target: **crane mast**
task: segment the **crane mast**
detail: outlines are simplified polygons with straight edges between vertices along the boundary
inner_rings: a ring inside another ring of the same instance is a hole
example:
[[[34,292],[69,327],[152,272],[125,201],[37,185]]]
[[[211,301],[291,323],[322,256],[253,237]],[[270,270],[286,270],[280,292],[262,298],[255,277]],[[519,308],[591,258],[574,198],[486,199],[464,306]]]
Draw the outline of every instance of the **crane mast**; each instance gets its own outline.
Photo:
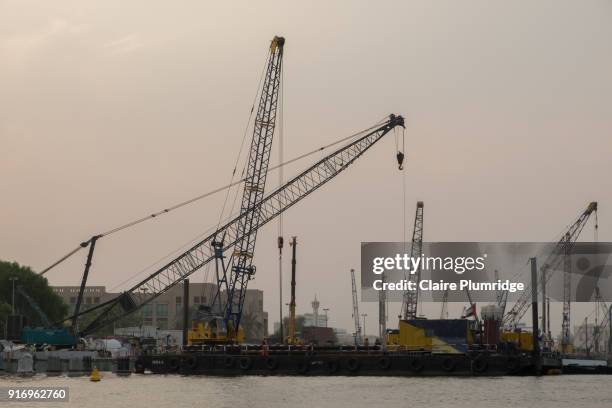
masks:
[[[593,331],[592,343],[590,347],[592,347],[594,353],[598,354],[602,351],[600,348],[600,342],[603,336],[605,336],[605,332],[609,325],[608,314],[610,309],[607,304],[602,297],[598,287],[596,287],[595,290],[596,291],[595,296],[596,303],[595,310],[595,323]],[[589,348],[588,342],[585,347]],[[609,353],[609,350],[606,351]]]
[[[296,291],[295,293],[296,285],[296,259],[297,239],[294,235],[290,244],[292,248],[292,259],[291,263],[292,267],[291,284],[290,314],[288,324],[288,336],[287,340],[288,344],[295,344],[296,340]]]
[[[235,337],[240,323],[247,285],[248,281],[253,278],[256,269],[252,262],[254,253],[259,221],[261,214],[253,209],[263,200],[275,126],[281,80],[282,61],[285,38],[276,36],[271,42],[265,77],[261,93],[255,121],[246,172],[240,213],[245,215],[238,222],[232,225],[230,235],[238,238],[234,245],[234,249],[227,263],[223,262],[223,251],[217,251],[216,255],[222,266],[222,270],[217,272],[217,291],[213,300],[213,310],[218,306],[222,311],[228,332],[228,337]],[[216,237],[215,244],[219,248],[218,243],[223,242],[225,235]],[[226,292],[224,300],[221,295],[222,290]]]
[[[247,213],[241,213],[220,227],[212,234],[206,237],[119,296],[82,312],[81,315],[97,312],[97,316],[81,331],[80,335],[87,335],[102,327],[109,325],[134,312],[146,304],[167,291],[216,258],[220,252],[233,248],[242,238],[239,225],[244,225]],[[348,167],[388,133],[398,126],[404,127],[404,118],[397,115],[390,115],[385,121],[371,128],[364,134],[324,157],[268,195],[250,209],[259,214],[255,217],[248,217],[251,223],[249,232],[260,228],[334,178]]]
[[[564,296],[563,319],[564,331],[567,326],[569,334],[570,312],[570,296],[569,289],[571,289],[569,280],[571,276],[567,263],[572,249],[581,232],[592,214],[597,212],[597,202],[591,202],[564,234],[547,257],[540,269],[542,286],[547,284],[553,272],[563,263],[565,271],[564,278]],[[504,317],[504,324],[515,325],[524,315],[528,309],[531,295],[529,288],[526,288],[512,308]],[[566,333],[562,331],[562,337]]]
[[[565,238],[563,249],[563,298],[562,321],[561,350],[563,353],[567,353],[570,342],[571,304],[571,250],[572,244],[570,234],[566,233],[564,238]]]
[[[352,317],[354,318],[355,332],[354,337],[355,335],[355,344],[358,345],[362,343],[362,337],[360,320],[358,306],[357,289],[355,277],[355,269],[350,270],[351,275],[352,291],[352,302],[353,310]]]
[[[499,290],[496,295],[496,302],[498,307],[500,311],[500,317],[504,315],[507,303],[509,292],[508,290]],[[495,281],[499,281],[499,272],[497,269],[494,271]]]
[[[403,295],[402,316],[404,320],[413,319],[417,317],[418,299],[419,290],[418,287],[421,276],[421,267],[419,263],[419,267],[417,271],[412,271],[408,279],[412,282],[416,282],[416,289],[413,291],[406,290]],[[417,201],[413,231],[411,251],[411,258],[417,258],[421,257],[423,245],[423,227],[424,205],[422,201]]]

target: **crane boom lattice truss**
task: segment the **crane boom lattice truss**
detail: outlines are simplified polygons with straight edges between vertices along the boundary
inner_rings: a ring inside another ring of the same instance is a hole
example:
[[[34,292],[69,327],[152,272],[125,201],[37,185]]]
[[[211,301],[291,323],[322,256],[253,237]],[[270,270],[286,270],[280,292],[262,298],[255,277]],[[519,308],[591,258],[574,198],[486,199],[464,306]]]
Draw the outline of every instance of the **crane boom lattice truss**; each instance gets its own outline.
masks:
[[[548,283],[554,271],[558,269],[562,264],[562,262],[564,266],[574,245],[589,218],[592,214],[597,212],[597,202],[591,202],[578,218],[568,229],[549,254],[540,268],[542,286]],[[512,308],[504,317],[503,324],[514,325],[520,321],[530,306],[531,291],[527,287]],[[567,327],[569,330],[569,304],[570,302],[569,293],[566,286],[570,277],[568,270],[564,275],[564,300],[563,325],[567,321]]]
[[[571,252],[572,242],[569,233],[566,233],[563,249],[563,299],[562,322],[561,349],[563,353],[568,352],[568,347],[570,343],[570,339],[571,305]]]
[[[99,312],[97,316],[80,334],[85,335],[91,333],[101,327],[107,326],[133,312],[179,283],[199,269],[215,259],[215,252],[228,250],[233,247],[243,238],[240,226],[248,220],[250,228],[246,233],[257,230],[331,180],[348,167],[384,136],[397,126],[404,126],[404,120],[402,116],[390,115],[388,119],[374,129],[323,158],[265,197],[248,211],[240,214],[161,268],[117,297],[81,313]],[[249,212],[258,212],[257,216],[247,216]],[[236,282],[235,277],[227,282]],[[246,290],[246,283],[241,290]],[[222,239],[222,245],[218,246]]]
[[[26,300],[32,308],[37,313],[40,318],[42,323],[46,328],[50,328],[53,326],[50,320],[46,314],[34,300],[25,290],[20,284],[16,289]]]
[[[418,271],[411,271],[408,281],[415,282],[416,288],[414,291],[406,290],[403,295],[402,316],[404,320],[413,319],[417,317],[418,299],[419,292],[418,287],[421,276],[421,268],[419,263]],[[424,205],[422,201],[418,201],[416,208],[411,249],[411,258],[414,259],[421,257],[423,246],[423,227]]]
[[[234,250],[227,264],[223,262],[221,271],[217,270],[217,291],[213,300],[213,308],[218,307],[222,312],[228,331],[229,337],[235,335],[240,323],[246,291],[247,283],[255,273],[255,268],[252,263],[261,212],[253,210],[263,200],[275,126],[281,80],[281,74],[283,51],[285,39],[281,37],[275,37],[271,43],[266,72],[254,125],[244,186],[240,213],[245,215],[238,222],[233,224],[220,236],[216,237],[215,243],[221,246],[226,238],[226,234],[235,239]],[[223,289],[226,294],[225,299],[220,295]]]
[[[586,341],[586,347],[588,351],[593,351],[595,355],[599,355],[601,353],[610,355],[611,350],[607,347],[603,348],[599,347],[603,345],[599,343],[605,336],[606,330],[609,329],[610,320],[609,319],[610,308],[602,297],[598,287],[595,287],[596,292],[595,297],[596,302],[595,311],[595,323],[593,329],[593,335],[590,344]]]

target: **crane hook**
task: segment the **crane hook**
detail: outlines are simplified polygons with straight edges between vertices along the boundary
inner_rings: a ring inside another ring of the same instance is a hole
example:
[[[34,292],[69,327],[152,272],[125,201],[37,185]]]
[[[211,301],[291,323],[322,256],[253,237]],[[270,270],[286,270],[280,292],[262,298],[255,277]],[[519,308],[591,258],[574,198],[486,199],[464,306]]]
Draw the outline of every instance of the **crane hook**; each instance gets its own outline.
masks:
[[[403,170],[404,153],[400,151],[399,150],[396,156],[398,163],[398,168],[399,170]]]

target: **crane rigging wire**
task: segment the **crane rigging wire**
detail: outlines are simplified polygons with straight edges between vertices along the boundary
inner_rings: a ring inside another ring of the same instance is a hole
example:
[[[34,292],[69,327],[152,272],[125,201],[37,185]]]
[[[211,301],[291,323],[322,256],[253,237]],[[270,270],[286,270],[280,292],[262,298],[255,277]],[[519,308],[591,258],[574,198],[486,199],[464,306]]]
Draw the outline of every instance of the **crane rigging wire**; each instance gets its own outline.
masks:
[[[240,147],[238,154],[237,154],[229,184],[227,185],[231,186],[234,180],[238,166],[240,162],[240,159],[244,150],[246,139],[253,115],[254,110],[257,99],[259,94],[262,87],[263,79],[265,74],[267,62],[267,57],[265,58],[261,72],[259,80],[254,97],[252,102],[250,111],[246,125],[244,129],[243,135]],[[222,209],[220,213],[217,225],[217,229],[219,227],[225,211],[230,192],[230,190],[228,187],[227,191]],[[244,172],[244,166],[241,173],[241,179],[243,178]]]
[[[197,242],[198,242],[205,236],[215,231],[218,227],[216,226],[211,226],[204,231],[198,234],[194,237],[180,246],[176,248],[162,257],[159,258],[155,261],[119,283],[113,286],[110,291],[112,291],[120,287],[136,278],[172,256],[183,251],[187,248],[193,246]],[[237,212],[233,212],[221,221],[222,223],[226,223],[235,218],[238,214]],[[207,264],[205,268],[208,272],[210,264]],[[208,282],[208,276],[206,276],[204,282]]]
[[[217,188],[184,201],[178,203],[154,213],[139,218],[109,230],[97,235],[98,238],[105,237],[137,225],[191,204],[220,192],[231,188],[244,182],[244,169],[240,179],[222,187]],[[339,144],[358,137],[375,128],[385,120],[386,118],[379,121],[374,125],[368,128],[337,140],[333,142],[302,154],[268,169],[267,173],[284,167],[310,156],[321,152]],[[90,241],[85,241],[75,248],[71,250],[48,267],[42,270],[38,275],[42,276],[84,248],[88,246]],[[237,197],[237,193],[234,199],[234,205]]]
[[[212,226],[205,231],[199,234],[187,242],[168,253],[134,274],[109,289],[113,291],[134,279],[157,265],[165,260],[191,246],[198,241],[203,237],[208,234],[212,232],[216,227]]]

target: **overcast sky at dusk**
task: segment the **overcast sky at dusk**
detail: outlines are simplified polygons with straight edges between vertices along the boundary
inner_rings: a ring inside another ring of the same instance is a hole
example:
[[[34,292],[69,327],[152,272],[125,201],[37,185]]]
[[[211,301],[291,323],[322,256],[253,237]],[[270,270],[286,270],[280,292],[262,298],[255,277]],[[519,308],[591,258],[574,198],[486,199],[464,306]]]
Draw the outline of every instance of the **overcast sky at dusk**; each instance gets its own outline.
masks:
[[[64,1],[0,0],[0,259],[15,261],[40,270],[92,235],[228,183],[272,36],[285,35],[284,88],[284,156],[288,159],[368,127],[392,112],[406,116],[406,207],[409,235],[416,201],[425,201],[425,240],[434,241],[553,241],[590,201],[599,201],[599,241],[611,241],[612,169],[612,3],[608,0],[576,1],[368,1],[258,2]],[[323,307],[329,307],[330,325],[351,329],[350,267],[359,268],[360,241],[402,241],[402,175],[397,168],[394,137],[390,134],[342,175],[287,212],[284,218],[285,237],[298,236],[298,313],[308,312],[315,292]],[[123,282],[216,224],[224,196],[220,194],[200,203],[99,241],[89,282],[117,291],[127,289],[135,280]],[[263,289],[270,323],[278,319],[277,223],[260,231],[256,256],[257,276],[249,287]],[[78,285],[86,253],[82,253],[46,275],[52,285]],[[369,334],[375,332],[376,304],[367,304]],[[314,161],[314,157],[285,169],[287,178]],[[592,223],[583,231],[583,239],[593,240]],[[269,189],[279,184],[276,172],[268,178]],[[191,279],[200,282],[206,273],[198,270]],[[439,304],[425,309],[439,315]],[[288,249],[284,269],[291,270]],[[285,303],[290,291],[286,274]],[[275,145],[272,166],[279,160]]]

